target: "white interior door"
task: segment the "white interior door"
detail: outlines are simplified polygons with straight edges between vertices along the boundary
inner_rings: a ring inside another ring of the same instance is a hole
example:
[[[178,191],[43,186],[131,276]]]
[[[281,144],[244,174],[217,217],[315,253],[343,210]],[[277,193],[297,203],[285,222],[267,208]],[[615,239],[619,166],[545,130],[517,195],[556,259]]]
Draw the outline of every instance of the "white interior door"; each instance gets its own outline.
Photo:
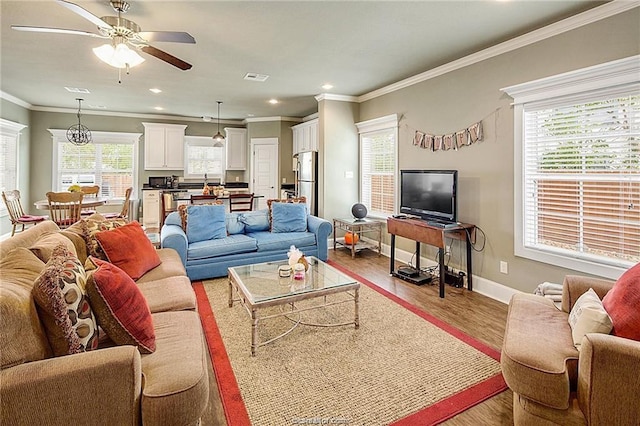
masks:
[[[279,198],[278,177],[278,169],[279,165],[278,156],[278,138],[251,138],[252,161],[251,165],[252,187],[252,191],[256,196],[260,195],[264,197],[257,199],[257,209],[262,209],[267,207],[266,200]]]

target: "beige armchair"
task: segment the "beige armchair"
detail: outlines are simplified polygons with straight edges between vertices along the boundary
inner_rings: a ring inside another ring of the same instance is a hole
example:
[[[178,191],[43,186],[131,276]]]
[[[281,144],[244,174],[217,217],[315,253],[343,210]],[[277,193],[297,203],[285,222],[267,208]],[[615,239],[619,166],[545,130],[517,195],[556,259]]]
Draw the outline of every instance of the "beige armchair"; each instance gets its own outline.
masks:
[[[592,287],[602,299],[613,285],[611,281],[575,276],[566,276],[563,285],[562,310],[558,310],[551,301],[543,297],[527,294],[515,294],[510,303],[502,350],[501,365],[505,381],[513,392],[514,424],[520,425],[640,425],[640,405],[637,400],[640,393],[640,342],[605,334],[586,334],[579,351],[574,347],[571,329],[568,323],[569,312],[580,295]]]

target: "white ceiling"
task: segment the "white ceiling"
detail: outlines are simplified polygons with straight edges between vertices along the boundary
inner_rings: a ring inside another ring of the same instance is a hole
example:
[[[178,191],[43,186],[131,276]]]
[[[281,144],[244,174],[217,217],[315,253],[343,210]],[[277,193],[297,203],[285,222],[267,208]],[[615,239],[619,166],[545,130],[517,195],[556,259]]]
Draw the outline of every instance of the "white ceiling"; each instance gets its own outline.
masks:
[[[572,0],[538,1],[349,1],[167,1],[133,0],[126,18],[136,22],[144,30],[189,31],[198,44],[156,43],[152,45],[192,64],[192,70],[182,71],[143,53],[147,60],[122,78],[122,84],[118,84],[118,70],[99,61],[90,49],[106,42],[99,39],[74,35],[21,32],[10,29],[11,25],[44,26],[96,32],[96,26],[53,1],[1,1],[1,91],[37,107],[77,108],[77,97],[84,97],[83,109],[100,106],[114,112],[158,114],[154,107],[163,106],[161,114],[191,117],[216,116],[216,100],[222,100],[221,119],[281,116],[302,117],[317,111],[316,94],[324,93],[359,96],[605,3],[601,1]],[[115,15],[107,0],[77,0],[78,4],[99,17]],[[263,83],[242,80],[247,72],[269,74],[269,78]],[[90,92],[81,96],[65,91],[64,86],[87,88]],[[158,87],[164,91],[156,96],[147,89]],[[266,101],[275,97],[281,102],[273,106]],[[334,84],[331,90],[321,89],[324,83]]]

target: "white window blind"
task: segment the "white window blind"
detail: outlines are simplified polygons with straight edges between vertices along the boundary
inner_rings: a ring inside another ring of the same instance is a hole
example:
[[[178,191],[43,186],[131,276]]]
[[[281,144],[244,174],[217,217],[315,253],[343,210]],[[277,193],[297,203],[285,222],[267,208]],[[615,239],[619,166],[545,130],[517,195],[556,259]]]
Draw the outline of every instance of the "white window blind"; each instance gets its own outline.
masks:
[[[7,120],[0,119],[0,191],[5,191],[18,189],[17,174],[18,176],[18,144],[20,131],[27,126]],[[0,212],[6,215],[6,207],[4,203],[0,203]]]
[[[135,134],[112,132],[92,132],[93,139],[91,143],[80,146],[74,145],[66,140],[66,130],[51,130],[56,148],[53,167],[54,181],[53,189],[57,191],[66,191],[70,185],[100,185],[100,196],[116,200],[125,198],[126,188],[134,187],[134,194],[137,193],[137,183],[138,163],[137,158],[139,134]]]
[[[387,216],[394,213],[395,205],[396,146],[395,128],[392,128],[361,134],[361,201],[367,208],[370,215]]]
[[[596,92],[582,96],[524,105],[523,138],[524,246],[535,249],[606,264],[624,266],[640,262],[640,96],[636,88],[632,86],[626,89]]]
[[[225,147],[213,147],[214,141],[209,137],[201,137],[189,136],[185,138],[185,177],[195,177],[202,178],[206,173],[208,178],[214,178],[223,179],[225,168]]]

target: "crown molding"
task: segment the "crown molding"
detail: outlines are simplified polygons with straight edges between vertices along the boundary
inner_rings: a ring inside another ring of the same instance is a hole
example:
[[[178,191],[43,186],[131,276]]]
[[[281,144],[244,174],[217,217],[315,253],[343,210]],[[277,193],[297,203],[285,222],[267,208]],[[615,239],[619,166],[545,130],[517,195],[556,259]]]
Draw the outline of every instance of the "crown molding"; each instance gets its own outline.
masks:
[[[182,121],[193,122],[204,122],[202,117],[193,117],[174,115],[167,115],[121,112],[88,110],[82,109],[82,115],[89,115],[106,116],[130,118]],[[31,110],[35,111],[73,114],[77,114],[77,109],[73,109],[56,107],[32,106]],[[238,120],[220,120],[220,124],[233,124],[238,125],[242,123]],[[218,124],[214,121],[208,123]]]
[[[301,122],[304,120],[298,117],[278,116],[274,116],[270,117],[253,117],[247,118],[242,121],[242,125],[243,124],[258,122],[269,122],[278,121],[297,122]]]
[[[316,101],[318,102],[326,100],[340,101],[347,102],[359,102],[359,98],[356,96],[343,95],[326,93],[322,93],[320,94],[315,96]]]
[[[0,99],[4,99],[10,102],[27,109],[32,109],[33,105],[10,94],[3,91],[0,91]]]
[[[640,6],[640,2],[636,0],[631,1],[625,0],[614,0],[610,2],[528,33],[451,62],[368,93],[357,97],[359,103],[400,90],[413,85],[448,73],[505,53],[512,51],[549,38],[616,15]]]

